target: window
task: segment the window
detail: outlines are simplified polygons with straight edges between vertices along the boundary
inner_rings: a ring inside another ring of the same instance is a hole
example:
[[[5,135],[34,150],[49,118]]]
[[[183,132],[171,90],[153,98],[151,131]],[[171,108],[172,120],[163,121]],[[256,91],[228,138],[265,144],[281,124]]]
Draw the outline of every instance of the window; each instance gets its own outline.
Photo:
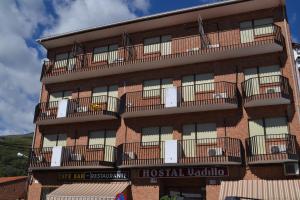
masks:
[[[70,68],[70,70],[74,68],[76,62],[76,58],[74,57],[73,53],[69,52],[65,52],[65,53],[56,54],[55,59],[54,68],[59,68],[68,67],[69,70]]]
[[[142,134],[141,141],[143,146],[146,146],[159,145],[160,140],[161,141],[172,140],[173,138],[173,128],[168,126],[164,126],[166,127],[150,127],[142,128]]]
[[[107,61],[109,63],[113,63],[117,61],[118,61],[118,44],[111,44],[111,45],[94,48],[93,53],[93,62],[100,62]]]
[[[150,97],[157,97],[161,96],[161,97],[164,103],[165,91],[164,89],[168,88],[173,87],[173,80],[171,79],[158,79],[156,80],[150,80],[144,81],[143,86],[143,97],[147,98]]]
[[[195,99],[195,93],[204,92],[214,91],[214,76],[212,73],[208,73],[206,74],[200,74],[190,75],[182,77],[182,84],[183,100],[186,101],[194,101]]]
[[[45,135],[43,138],[43,146],[44,148],[48,147],[61,146],[66,146],[66,142],[67,136],[66,134],[52,134],[50,135]]]
[[[289,134],[288,128],[288,124],[287,119],[286,117],[277,117],[275,118],[266,118],[254,120],[250,120],[249,123],[249,131],[250,137],[257,136],[262,136],[279,135]]]
[[[49,97],[49,102],[59,101],[63,99],[71,99],[72,97],[72,91],[61,91],[63,92],[59,92],[51,93]]]
[[[167,55],[171,54],[172,47],[170,46],[172,45],[171,42],[172,38],[171,35],[163,35],[165,36],[160,36],[148,38],[144,39],[144,54],[157,53],[161,53],[161,55]]]
[[[98,130],[100,131],[95,131],[89,132],[89,138],[88,142],[89,144],[89,148],[104,148],[105,145],[111,146],[115,146],[116,140],[116,131],[114,130]]]
[[[118,89],[118,85],[112,85],[110,86],[103,86],[94,88],[92,92],[92,103],[97,104],[107,104],[107,110],[112,111],[117,111],[117,107]]]
[[[183,135],[182,139],[185,140],[196,139],[197,141],[197,143],[209,143],[216,142],[217,134],[216,128],[216,124],[214,123],[207,123],[201,124],[203,123],[200,123],[196,124],[188,124],[183,126]]]
[[[273,33],[274,32],[273,23],[273,19],[271,18],[263,18],[265,19],[260,19],[249,21],[245,21],[240,23],[240,29],[241,39],[241,43],[246,43],[255,41],[254,40],[255,36],[259,36]]]

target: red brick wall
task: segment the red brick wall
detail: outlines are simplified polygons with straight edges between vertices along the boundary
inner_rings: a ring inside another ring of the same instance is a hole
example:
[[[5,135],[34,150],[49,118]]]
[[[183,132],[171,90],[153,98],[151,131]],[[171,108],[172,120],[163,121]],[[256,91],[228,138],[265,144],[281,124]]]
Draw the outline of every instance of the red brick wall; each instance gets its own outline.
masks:
[[[25,179],[13,181],[12,182],[2,183],[0,185],[0,200],[12,200],[21,199],[25,199],[26,195],[27,183],[26,185],[27,179],[26,177]]]

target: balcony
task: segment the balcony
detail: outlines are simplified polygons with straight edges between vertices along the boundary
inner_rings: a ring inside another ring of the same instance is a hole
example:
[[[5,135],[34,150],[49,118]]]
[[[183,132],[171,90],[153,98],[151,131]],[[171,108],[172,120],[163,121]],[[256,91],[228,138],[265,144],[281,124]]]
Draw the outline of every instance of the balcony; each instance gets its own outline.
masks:
[[[68,123],[78,122],[91,121],[102,120],[117,119],[119,110],[119,99],[114,97],[104,96],[98,96],[96,97],[92,97],[80,98],[68,100],[65,105],[60,105],[59,101],[48,102],[44,103],[39,103],[36,107],[34,120],[36,124],[41,125]]]
[[[184,86],[176,88],[169,88],[154,90],[148,90],[133,92],[126,93],[125,98],[125,110],[122,114],[122,117],[126,118],[159,115],[205,111],[214,110],[218,110],[233,109],[237,108],[237,103],[236,84],[228,82],[214,82],[216,83],[199,84]],[[176,89],[172,93],[167,91],[171,89]]]
[[[200,34],[186,36],[172,39],[168,42],[156,44],[154,50],[149,53],[144,49],[147,47],[141,44],[120,47],[112,53],[108,53],[106,60],[99,62],[93,62],[93,57],[92,53],[82,54],[76,56],[75,61],[67,62],[62,66],[56,66],[54,61],[45,62],[43,66],[41,77],[42,82],[46,83],[62,82],[80,79],[90,78],[110,75],[168,67],[204,62],[255,55],[283,51],[284,39],[281,33],[281,29],[276,25],[264,27],[259,28],[259,33],[251,29],[247,30],[233,29],[229,29],[216,32],[210,32],[200,36]]]
[[[293,162],[298,161],[297,144],[295,135],[285,134],[275,134],[273,135],[259,135],[251,137],[246,140],[246,148],[248,160],[248,164],[263,164],[278,163]]]
[[[88,168],[111,168],[115,165],[116,157],[116,149],[114,146],[102,145],[90,145],[88,146],[68,146],[62,147],[62,152],[59,156],[60,160],[60,166],[51,166],[52,154],[52,148],[36,148],[31,150],[29,158],[29,169],[65,169]]]
[[[258,77],[249,79],[243,82],[242,84],[244,103],[245,108],[246,107],[251,107],[262,106],[273,105],[290,104],[290,90],[288,80],[286,77],[280,76],[267,76],[263,77]]]
[[[181,166],[204,165],[230,165],[241,164],[242,160],[241,155],[241,141],[237,139],[225,137],[225,138],[196,139],[192,140],[177,140],[177,163],[168,163],[165,158],[166,151],[170,151],[166,147],[165,142],[162,141],[158,142],[144,142],[126,143],[121,145],[122,151],[122,156],[120,156],[120,167],[124,168],[131,167],[140,167],[163,166]],[[171,151],[175,151],[173,148]]]

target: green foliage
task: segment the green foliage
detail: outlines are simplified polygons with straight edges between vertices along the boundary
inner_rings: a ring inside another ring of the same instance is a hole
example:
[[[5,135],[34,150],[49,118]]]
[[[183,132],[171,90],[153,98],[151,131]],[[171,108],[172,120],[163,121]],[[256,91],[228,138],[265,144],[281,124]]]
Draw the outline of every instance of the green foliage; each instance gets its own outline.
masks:
[[[31,132],[30,134],[20,135],[16,135],[6,136],[0,137],[0,177],[15,176],[27,175],[28,162],[28,158],[21,158],[17,156],[18,151],[19,152],[27,156],[29,155],[29,151],[31,146],[33,134]]]

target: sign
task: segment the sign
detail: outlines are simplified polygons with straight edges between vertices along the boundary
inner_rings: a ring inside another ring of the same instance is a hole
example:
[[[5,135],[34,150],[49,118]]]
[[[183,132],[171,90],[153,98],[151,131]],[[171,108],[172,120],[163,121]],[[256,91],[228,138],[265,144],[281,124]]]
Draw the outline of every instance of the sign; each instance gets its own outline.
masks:
[[[165,106],[166,108],[173,107],[177,107],[177,89],[176,87],[173,87],[169,88],[165,88]]]
[[[64,181],[92,181],[111,180],[128,180],[129,178],[129,172],[125,171],[99,171],[97,172],[72,172],[60,173],[58,179]]]
[[[141,169],[139,172],[139,177],[142,178],[169,178],[190,177],[222,177],[227,176],[229,175],[227,167],[186,167],[184,168],[170,168],[150,169]]]
[[[169,140],[165,141],[165,154],[164,163],[177,163],[178,154],[177,153],[177,146],[178,148],[177,140]]]
[[[68,103],[68,99],[63,99],[59,101],[58,104],[57,118],[59,118],[66,117],[67,115]]]
[[[52,167],[57,167],[61,166],[62,149],[62,146],[56,146],[52,148],[51,166]]]

